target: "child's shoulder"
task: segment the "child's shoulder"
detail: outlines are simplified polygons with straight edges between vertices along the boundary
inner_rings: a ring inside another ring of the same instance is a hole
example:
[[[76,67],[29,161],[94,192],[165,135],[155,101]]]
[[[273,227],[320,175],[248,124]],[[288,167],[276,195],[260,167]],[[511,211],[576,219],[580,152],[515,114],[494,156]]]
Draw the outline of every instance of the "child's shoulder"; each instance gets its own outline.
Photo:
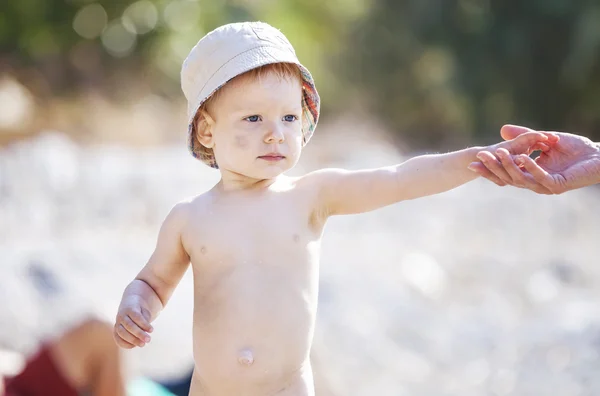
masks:
[[[348,171],[344,169],[332,168],[320,168],[322,169],[315,170],[305,174],[305,175],[296,178],[296,183],[300,185],[305,185],[309,187],[319,188],[325,184],[329,183],[348,172]]]
[[[208,190],[200,194],[187,197],[181,200],[174,205],[174,207],[183,208],[188,208],[192,206],[200,204],[208,199],[212,192],[212,190]]]
[[[208,192],[207,192],[194,196],[188,197],[174,204],[170,210],[167,216],[167,220],[171,219],[174,221],[183,222],[190,217],[190,215],[194,213],[200,212],[207,206],[202,203],[206,203],[208,199]]]
[[[316,190],[326,176],[323,172],[323,170],[316,171],[312,171],[299,176],[292,176],[280,177],[277,185],[283,188],[295,189],[302,191],[312,190]]]

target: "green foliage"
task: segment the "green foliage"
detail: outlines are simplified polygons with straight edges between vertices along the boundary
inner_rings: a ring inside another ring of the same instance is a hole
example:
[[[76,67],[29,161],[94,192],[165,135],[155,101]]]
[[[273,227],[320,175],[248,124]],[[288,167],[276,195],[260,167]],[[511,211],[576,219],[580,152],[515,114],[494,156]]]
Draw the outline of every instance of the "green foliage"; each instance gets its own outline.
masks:
[[[231,0],[220,1],[208,0],[21,0],[0,2],[0,59],[16,68],[31,67],[43,75],[56,94],[92,82],[102,87],[108,75],[121,74],[126,70],[150,77],[147,82],[163,93],[179,95],[179,73],[183,59],[201,36],[220,25],[231,22],[250,20],[263,20],[281,29],[293,42],[300,57],[319,81],[332,80],[327,61],[329,53],[343,49],[348,25],[363,14],[367,0],[332,0],[325,2],[318,0],[261,1]],[[148,12],[154,20],[151,29],[135,30],[136,17],[143,25]],[[319,84],[325,95],[333,90],[331,84]]]
[[[0,62],[17,70],[33,70],[44,79],[55,95],[83,85],[102,87],[108,78],[129,73],[144,78],[147,85],[164,94],[179,95],[179,73],[182,61],[190,49],[203,34],[224,23],[246,20],[263,20],[281,29],[295,45],[299,57],[313,73],[322,96],[325,113],[340,111],[359,104],[384,121],[405,140],[422,147],[464,145],[475,137],[480,142],[497,138],[498,129],[505,122],[524,123],[533,127],[579,132],[598,139],[600,134],[600,4],[593,0],[403,0],[114,0],[11,0],[0,2]]]
[[[580,132],[596,138],[600,137],[600,59],[597,55],[600,48],[600,4],[592,1],[546,0],[528,1],[506,0],[420,0],[408,1],[380,0],[353,32],[351,40],[356,41],[355,50],[348,53],[350,61],[357,67],[347,69],[349,75],[370,98],[371,108],[404,136],[409,136],[411,143],[429,147],[433,145],[461,144],[473,136],[492,136],[496,140],[499,127],[505,122],[524,123],[533,127]]]

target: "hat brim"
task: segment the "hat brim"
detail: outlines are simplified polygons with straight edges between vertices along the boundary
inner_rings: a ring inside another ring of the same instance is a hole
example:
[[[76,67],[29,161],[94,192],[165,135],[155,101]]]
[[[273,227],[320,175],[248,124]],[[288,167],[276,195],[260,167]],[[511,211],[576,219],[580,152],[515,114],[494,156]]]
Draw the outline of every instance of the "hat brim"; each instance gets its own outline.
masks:
[[[312,76],[306,67],[300,64],[295,54],[288,50],[272,46],[259,46],[246,51],[229,60],[209,78],[196,99],[188,105],[188,148],[193,156],[213,168],[219,169],[213,154],[204,150],[200,150],[200,143],[193,137],[193,124],[196,113],[203,103],[233,78],[251,70],[268,64],[279,63],[289,63],[296,64],[300,69],[303,81],[303,113],[302,117],[303,129],[303,144],[307,144],[314,132],[319,117],[320,107],[320,99]]]

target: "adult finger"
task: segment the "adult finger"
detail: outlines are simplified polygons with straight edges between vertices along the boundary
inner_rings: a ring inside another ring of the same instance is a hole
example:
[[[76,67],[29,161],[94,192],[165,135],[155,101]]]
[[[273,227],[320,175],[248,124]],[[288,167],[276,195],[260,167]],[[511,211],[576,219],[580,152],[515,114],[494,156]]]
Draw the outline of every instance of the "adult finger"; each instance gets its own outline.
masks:
[[[520,126],[508,124],[503,126],[502,127],[500,133],[503,139],[507,140],[511,140],[514,139],[520,135],[525,134],[523,133],[533,132],[534,130],[521,126]]]
[[[511,140],[523,134],[531,132],[536,132],[535,130],[522,126],[515,125],[507,124],[502,127],[500,133],[504,140]],[[548,143],[553,144],[557,143],[560,139],[559,135],[553,132],[543,131],[536,131],[542,133],[548,137]]]
[[[468,167],[468,169],[491,181],[501,187],[508,185],[490,171],[480,162],[472,162]]]
[[[519,154],[526,153],[530,147],[534,146],[535,144],[542,143],[548,140],[548,137],[544,134],[540,132],[529,132],[518,136],[507,144],[502,144],[502,147],[506,148],[510,147],[509,151],[513,154]]]
[[[480,151],[476,156],[490,172],[500,179],[503,182],[510,185],[513,185],[513,182],[511,178],[504,168],[495,156],[489,152],[485,151]]]

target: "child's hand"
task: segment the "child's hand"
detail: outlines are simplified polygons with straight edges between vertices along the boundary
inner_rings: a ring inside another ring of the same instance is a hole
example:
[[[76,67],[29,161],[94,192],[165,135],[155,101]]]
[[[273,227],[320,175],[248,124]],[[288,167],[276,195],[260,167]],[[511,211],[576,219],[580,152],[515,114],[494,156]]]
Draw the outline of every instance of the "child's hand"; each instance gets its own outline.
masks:
[[[150,323],[150,312],[142,307],[142,302],[137,298],[129,298],[122,301],[118,312],[113,332],[114,338],[118,346],[126,349],[130,349],[136,346],[143,347],[151,340],[149,333],[154,330]]]
[[[477,158],[485,164],[493,161],[497,161],[517,155],[524,154],[528,155],[535,151],[547,152],[559,141],[558,136],[533,131],[532,132],[524,133],[512,139],[488,147],[477,154]],[[496,176],[492,181],[502,186],[507,184]]]

